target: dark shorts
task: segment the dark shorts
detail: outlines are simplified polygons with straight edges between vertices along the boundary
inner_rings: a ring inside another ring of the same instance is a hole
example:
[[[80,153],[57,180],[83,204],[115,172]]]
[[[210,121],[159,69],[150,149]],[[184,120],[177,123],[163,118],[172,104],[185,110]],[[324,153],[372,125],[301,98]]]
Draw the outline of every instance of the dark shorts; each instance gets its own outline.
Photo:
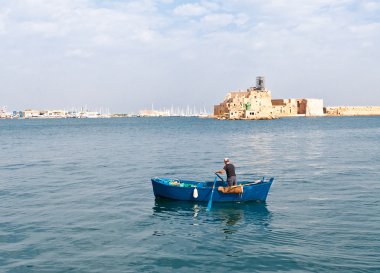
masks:
[[[228,186],[230,186],[237,185],[237,181],[236,176],[232,176],[228,178],[227,179]]]

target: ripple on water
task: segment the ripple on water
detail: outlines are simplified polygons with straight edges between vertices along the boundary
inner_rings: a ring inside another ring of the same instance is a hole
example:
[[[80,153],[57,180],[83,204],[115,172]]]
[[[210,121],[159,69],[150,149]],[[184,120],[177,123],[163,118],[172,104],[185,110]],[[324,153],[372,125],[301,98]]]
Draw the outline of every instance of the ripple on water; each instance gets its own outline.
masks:
[[[380,272],[379,215],[380,185],[378,181],[380,156],[379,117],[352,118],[290,119],[254,122],[235,122],[206,119],[146,119],[142,118],[95,120],[34,120],[0,121],[0,149],[7,155],[0,157],[0,269],[5,272],[191,272],[285,272]],[[274,176],[275,180],[266,204],[251,203],[223,204],[214,203],[211,212],[206,212],[207,203],[193,203],[154,199],[150,178],[163,176],[212,182],[215,170],[220,169],[226,156],[230,157],[237,169],[239,180]]]

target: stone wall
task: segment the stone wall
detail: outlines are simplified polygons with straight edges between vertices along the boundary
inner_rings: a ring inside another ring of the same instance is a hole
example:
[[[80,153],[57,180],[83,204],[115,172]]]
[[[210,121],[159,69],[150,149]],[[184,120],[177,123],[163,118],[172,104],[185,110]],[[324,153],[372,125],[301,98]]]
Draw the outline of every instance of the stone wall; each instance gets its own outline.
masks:
[[[325,115],[332,116],[363,116],[380,115],[380,106],[338,106],[334,107],[325,107],[324,109]]]
[[[275,99],[271,101],[273,109],[275,115],[280,117],[287,116],[293,116],[297,115],[297,100],[295,99]]]
[[[245,113],[244,118],[249,119],[259,119],[272,118],[274,115],[271,100],[271,92],[268,90],[262,90],[258,91],[251,89],[249,92],[244,104],[245,106]]]
[[[305,99],[306,103],[306,109],[305,116],[322,116],[324,115],[323,106],[323,100],[321,99]]]
[[[276,99],[271,101],[274,109],[275,114],[280,117],[293,116],[297,116],[301,115],[306,116],[324,116],[323,107],[323,99]]]
[[[214,116],[219,118],[234,119],[265,119],[273,117],[273,110],[271,100],[271,94],[269,90],[258,90],[254,88],[250,88],[245,91],[232,92],[228,93],[223,102],[218,105],[214,105]]]

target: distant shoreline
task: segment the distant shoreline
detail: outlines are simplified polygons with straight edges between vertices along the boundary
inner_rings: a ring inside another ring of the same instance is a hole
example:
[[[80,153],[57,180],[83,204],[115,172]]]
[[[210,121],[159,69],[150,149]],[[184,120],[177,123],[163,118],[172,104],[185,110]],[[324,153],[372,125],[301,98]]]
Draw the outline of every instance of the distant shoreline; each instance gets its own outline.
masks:
[[[230,121],[234,121],[232,120],[239,121],[237,120],[244,121],[271,120],[283,119],[292,118],[317,118],[340,117],[376,117],[380,116],[380,114],[352,114],[348,115],[336,114],[329,114],[327,115],[311,116],[299,115],[285,116],[281,117],[269,118],[265,118],[263,117],[254,119],[250,118],[235,118],[231,119],[209,116],[210,117],[187,116],[150,116],[128,115],[121,116],[119,115],[115,115],[107,117],[87,118],[58,117],[34,117],[22,118],[18,117],[16,118],[10,117],[12,118],[7,118],[1,117],[0,120],[54,120],[58,119],[77,120],[84,120],[105,119],[109,119],[132,118],[150,119],[161,118],[190,118],[207,119],[211,119],[223,121],[223,120]]]

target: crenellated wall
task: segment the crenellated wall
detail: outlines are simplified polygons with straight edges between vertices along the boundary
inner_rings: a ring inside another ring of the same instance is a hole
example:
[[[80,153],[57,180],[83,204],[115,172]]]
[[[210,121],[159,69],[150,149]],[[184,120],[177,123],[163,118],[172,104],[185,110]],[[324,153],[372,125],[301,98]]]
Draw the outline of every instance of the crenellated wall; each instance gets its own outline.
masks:
[[[332,116],[363,116],[380,115],[380,106],[337,106],[333,107],[325,107],[324,109],[325,115]]]

